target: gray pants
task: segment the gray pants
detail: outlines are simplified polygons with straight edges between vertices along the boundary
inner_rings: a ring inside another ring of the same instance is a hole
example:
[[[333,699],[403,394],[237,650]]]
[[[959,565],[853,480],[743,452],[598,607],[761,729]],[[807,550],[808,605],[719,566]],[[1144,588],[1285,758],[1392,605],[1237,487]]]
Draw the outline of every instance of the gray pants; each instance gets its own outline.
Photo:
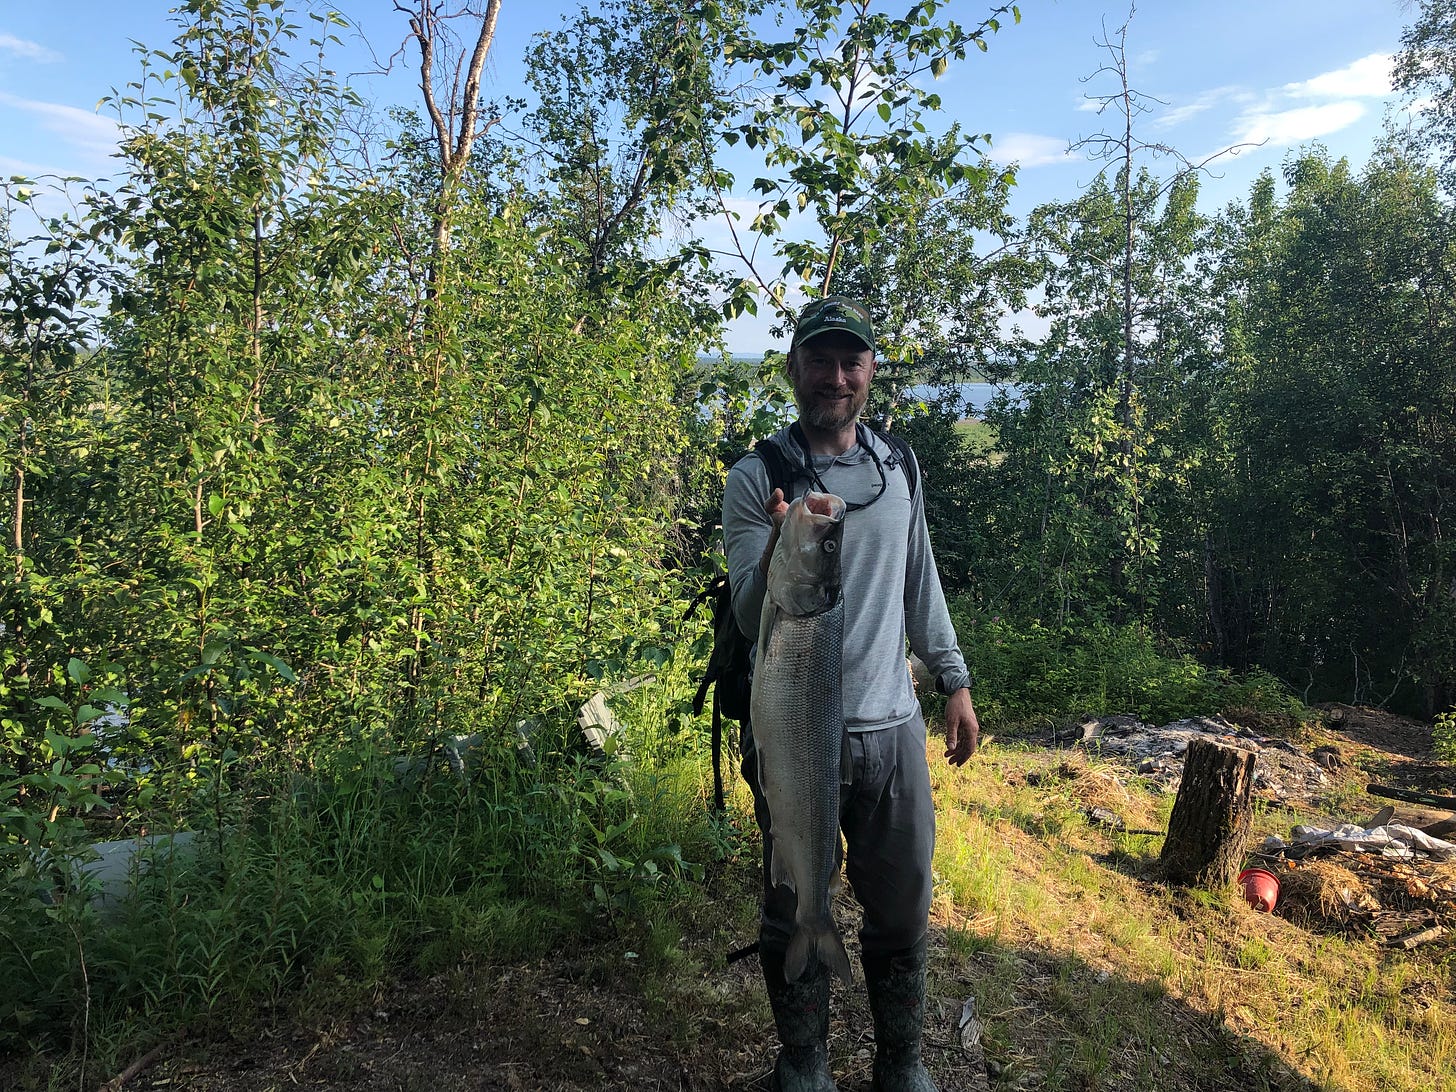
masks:
[[[863,952],[889,954],[911,948],[926,935],[931,897],[935,819],[926,754],[926,729],[919,712],[899,726],[848,735],[853,781],[840,789],[840,825],[846,844],[846,871],[853,890],[865,913],[859,936]],[[759,785],[756,749],[753,745],[750,725],[745,724],[742,743],[742,771],[753,792],[756,818],[763,836],[763,895],[760,934],[760,947],[780,952],[786,949],[794,927],[796,897],[793,891],[770,883],[773,846],[768,809]]]

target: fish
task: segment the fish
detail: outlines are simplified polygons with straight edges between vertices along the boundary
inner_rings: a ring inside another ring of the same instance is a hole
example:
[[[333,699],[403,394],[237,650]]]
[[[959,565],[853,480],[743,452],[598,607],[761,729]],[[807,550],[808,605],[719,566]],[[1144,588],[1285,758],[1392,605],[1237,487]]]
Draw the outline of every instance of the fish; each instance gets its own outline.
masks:
[[[840,785],[849,779],[841,681],[844,616],[840,559],[846,503],[834,494],[810,492],[790,504],[770,561],[751,686],[750,722],[758,760],[759,785],[770,815],[772,884],[789,886],[797,895],[795,926],[785,955],[785,980],[797,981],[815,957],[848,984],[852,981],[848,954],[831,915],[831,901],[840,884],[841,846],[839,823]]]

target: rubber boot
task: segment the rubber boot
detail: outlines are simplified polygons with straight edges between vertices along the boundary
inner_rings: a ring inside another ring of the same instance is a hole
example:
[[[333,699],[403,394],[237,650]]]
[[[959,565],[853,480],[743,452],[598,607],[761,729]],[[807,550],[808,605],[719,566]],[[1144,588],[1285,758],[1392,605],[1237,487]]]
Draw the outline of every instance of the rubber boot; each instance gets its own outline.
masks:
[[[828,1066],[827,1055],[830,984],[828,970],[814,958],[798,980],[786,983],[784,975],[784,953],[761,949],[760,956],[766,986],[781,1047],[775,1063],[771,1086],[774,1092],[837,1092]]]
[[[925,991],[926,943],[923,938],[915,947],[894,953],[865,953],[862,959],[875,1031],[876,1051],[873,1064],[872,1092],[937,1092],[936,1085],[921,1062],[921,1044]]]

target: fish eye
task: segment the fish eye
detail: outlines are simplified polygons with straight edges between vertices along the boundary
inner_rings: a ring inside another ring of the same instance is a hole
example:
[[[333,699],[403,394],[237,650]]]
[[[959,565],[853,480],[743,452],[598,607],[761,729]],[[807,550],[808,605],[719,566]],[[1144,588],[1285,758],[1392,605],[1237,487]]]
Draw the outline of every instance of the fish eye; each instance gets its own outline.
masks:
[[[837,549],[837,545],[835,541],[831,539],[823,541],[822,550],[827,553],[834,553]]]

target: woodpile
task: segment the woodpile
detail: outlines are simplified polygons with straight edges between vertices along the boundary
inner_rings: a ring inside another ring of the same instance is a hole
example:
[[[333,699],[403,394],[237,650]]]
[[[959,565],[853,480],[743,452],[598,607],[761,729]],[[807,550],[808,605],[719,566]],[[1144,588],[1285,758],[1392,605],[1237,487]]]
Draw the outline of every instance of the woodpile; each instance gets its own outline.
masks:
[[[1456,865],[1423,860],[1395,859],[1373,854],[1342,852],[1326,857],[1264,862],[1280,879],[1281,895],[1277,912],[1300,926],[1369,935],[1388,945],[1409,948],[1441,939],[1447,942],[1456,934]]]

